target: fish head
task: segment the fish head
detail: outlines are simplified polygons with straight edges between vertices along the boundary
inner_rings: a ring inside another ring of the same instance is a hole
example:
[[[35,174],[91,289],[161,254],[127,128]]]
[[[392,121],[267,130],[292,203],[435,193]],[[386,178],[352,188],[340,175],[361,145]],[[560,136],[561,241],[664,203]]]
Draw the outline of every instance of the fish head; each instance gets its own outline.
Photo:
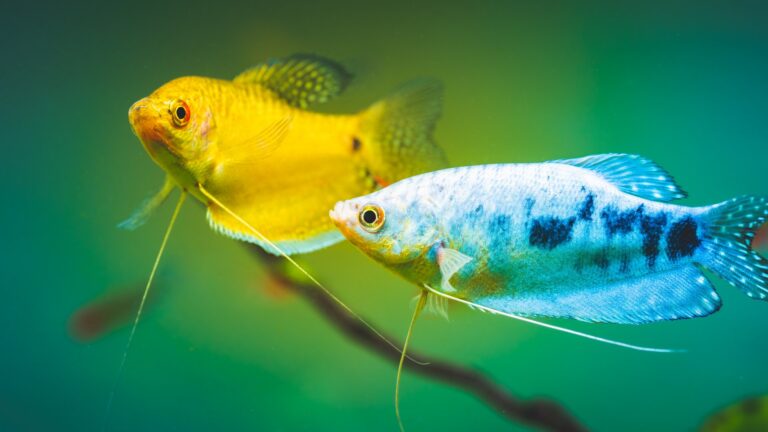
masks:
[[[211,163],[216,133],[213,112],[209,104],[211,89],[210,79],[195,77],[185,77],[168,82],[146,97],[136,102],[130,107],[128,115],[132,129],[154,161],[175,178],[178,184],[186,188],[198,183],[203,183],[212,168]]]
[[[437,240],[438,232],[434,215],[429,209],[428,204],[420,200],[413,200],[410,195],[397,193],[396,184],[375,193],[345,201],[338,202],[329,214],[335,225],[351,243],[376,260],[389,265],[402,264],[415,260],[427,252]]]

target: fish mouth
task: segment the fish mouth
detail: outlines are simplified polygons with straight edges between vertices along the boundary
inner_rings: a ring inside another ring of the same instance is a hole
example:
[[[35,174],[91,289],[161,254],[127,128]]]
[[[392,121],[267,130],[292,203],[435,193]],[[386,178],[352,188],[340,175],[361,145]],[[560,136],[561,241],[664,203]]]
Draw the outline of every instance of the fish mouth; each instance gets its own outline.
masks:
[[[139,138],[145,148],[151,155],[155,155],[162,149],[166,150],[175,156],[179,156],[178,150],[167,139],[166,132],[159,122],[161,114],[153,105],[149,99],[145,97],[135,103],[129,108],[128,113],[129,122],[135,135]]]
[[[148,99],[144,98],[135,103],[129,108],[128,115],[129,122],[135,135],[143,141],[162,141],[161,137],[158,133],[157,123],[158,115],[157,111],[153,109]]]
[[[329,216],[333,222],[337,227],[342,228],[342,225],[346,225],[343,219],[343,210],[345,206],[343,201],[338,201],[335,205],[329,212]]]
[[[354,224],[356,219],[349,216],[355,214],[356,208],[360,206],[346,201],[338,201],[335,205],[329,212],[329,217],[337,228],[347,237],[354,231]]]

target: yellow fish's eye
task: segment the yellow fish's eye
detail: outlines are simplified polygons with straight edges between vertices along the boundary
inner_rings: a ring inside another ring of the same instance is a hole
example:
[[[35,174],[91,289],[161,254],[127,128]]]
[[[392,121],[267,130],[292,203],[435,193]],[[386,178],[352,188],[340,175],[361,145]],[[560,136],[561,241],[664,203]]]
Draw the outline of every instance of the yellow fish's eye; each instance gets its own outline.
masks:
[[[372,204],[368,204],[359,212],[359,222],[364,229],[372,233],[378,232],[383,226],[385,219],[384,210],[380,207]]]
[[[174,125],[178,127],[182,127],[186,126],[189,121],[190,114],[190,110],[188,105],[184,101],[180,100],[176,100],[171,104],[170,109],[171,116],[173,120]]]

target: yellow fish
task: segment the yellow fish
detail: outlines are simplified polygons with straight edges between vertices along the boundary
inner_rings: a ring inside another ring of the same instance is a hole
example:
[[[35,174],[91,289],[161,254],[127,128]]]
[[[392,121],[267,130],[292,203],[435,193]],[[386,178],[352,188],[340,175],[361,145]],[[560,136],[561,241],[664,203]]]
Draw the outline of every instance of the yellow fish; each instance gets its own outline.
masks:
[[[441,110],[442,87],[438,82],[424,79],[406,84],[391,96],[356,114],[346,115],[323,114],[306,110],[311,106],[325,102],[339,95],[349,83],[350,74],[333,61],[310,55],[296,55],[283,59],[266,62],[244,72],[231,81],[204,77],[182,77],[169,82],[130,107],[129,120],[134,131],[151,157],[168,175],[164,187],[121,225],[127,228],[139,226],[177,185],[207,206],[209,223],[217,231],[234,238],[255,243],[272,253],[307,253],[344,239],[327,216],[336,201],[363,195],[402,178],[443,167],[447,164],[443,153],[432,140],[431,134]],[[256,235],[244,222],[261,232],[270,242]]]

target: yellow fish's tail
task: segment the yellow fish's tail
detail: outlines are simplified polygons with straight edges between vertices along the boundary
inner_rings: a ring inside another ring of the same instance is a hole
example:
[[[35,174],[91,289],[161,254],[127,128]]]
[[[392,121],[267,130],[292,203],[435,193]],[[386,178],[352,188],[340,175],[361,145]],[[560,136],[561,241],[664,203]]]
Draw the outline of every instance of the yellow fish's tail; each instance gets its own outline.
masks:
[[[432,79],[418,79],[405,84],[389,97],[376,103],[360,114],[359,135],[353,142],[353,149],[361,151],[372,174],[380,185],[385,186],[398,180],[418,174],[446,167],[448,163],[443,152],[435,143],[432,136],[435,125],[442,111],[443,86],[439,81]]]

